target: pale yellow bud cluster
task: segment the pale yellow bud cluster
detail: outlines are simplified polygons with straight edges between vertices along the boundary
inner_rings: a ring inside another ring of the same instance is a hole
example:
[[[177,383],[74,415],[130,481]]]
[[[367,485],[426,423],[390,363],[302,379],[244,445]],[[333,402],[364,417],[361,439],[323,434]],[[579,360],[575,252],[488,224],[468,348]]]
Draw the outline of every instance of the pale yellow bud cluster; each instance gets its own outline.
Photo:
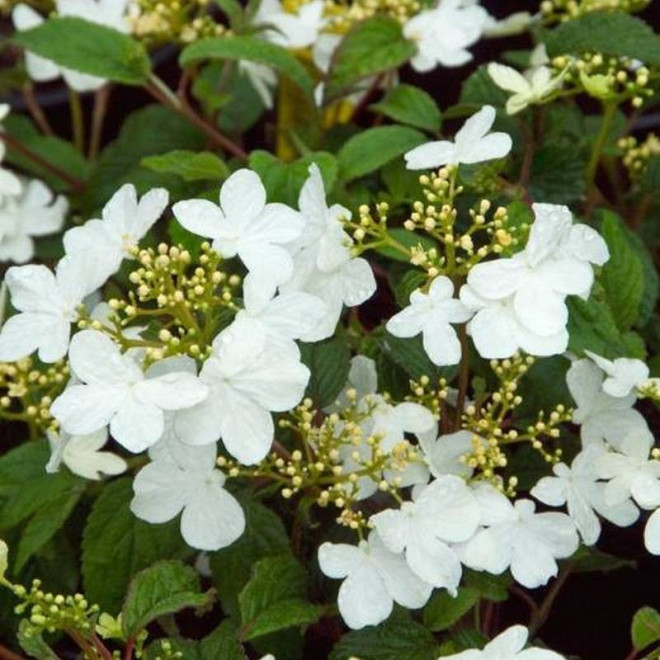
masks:
[[[660,139],[655,133],[651,133],[646,136],[645,140],[641,144],[634,136],[628,136],[621,138],[618,142],[618,147],[623,151],[623,163],[627,170],[630,178],[634,182],[640,181],[646,171],[649,161],[652,157],[660,155]]]
[[[654,377],[638,387],[637,392],[638,398],[645,398],[653,401],[660,402],[660,379]]]
[[[420,404],[432,412],[436,418],[440,418],[443,406],[449,395],[449,388],[445,378],[441,378],[436,383],[432,383],[430,378],[426,375],[422,375],[418,380],[410,380],[410,386],[411,394],[405,400]]]
[[[325,12],[328,18],[327,30],[336,33],[345,33],[354,25],[367,19],[377,15],[389,16],[403,23],[420,11],[422,6],[419,0],[326,0],[325,7]]]
[[[150,653],[155,652],[154,660],[177,660],[184,657],[184,654],[180,651],[176,651],[173,647],[171,641],[167,639],[162,639],[157,642],[160,648],[154,649],[150,648]]]
[[[650,0],[543,0],[540,6],[541,12],[544,17],[551,20],[563,22],[587,13],[594,12],[626,12],[631,13],[643,10],[650,2]]]

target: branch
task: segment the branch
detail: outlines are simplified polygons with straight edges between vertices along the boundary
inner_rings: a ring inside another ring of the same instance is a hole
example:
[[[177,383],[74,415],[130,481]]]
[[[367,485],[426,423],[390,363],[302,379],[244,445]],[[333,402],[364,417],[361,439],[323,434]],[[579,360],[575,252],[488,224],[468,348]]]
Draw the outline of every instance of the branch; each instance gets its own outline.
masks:
[[[17,654],[3,646],[0,646],[0,660],[27,660],[24,656]]]
[[[547,593],[544,599],[538,609],[533,615],[529,625],[530,639],[537,632],[547,619],[550,613],[552,607],[562,587],[563,587],[571,573],[573,568],[573,564],[568,564],[559,575]]]

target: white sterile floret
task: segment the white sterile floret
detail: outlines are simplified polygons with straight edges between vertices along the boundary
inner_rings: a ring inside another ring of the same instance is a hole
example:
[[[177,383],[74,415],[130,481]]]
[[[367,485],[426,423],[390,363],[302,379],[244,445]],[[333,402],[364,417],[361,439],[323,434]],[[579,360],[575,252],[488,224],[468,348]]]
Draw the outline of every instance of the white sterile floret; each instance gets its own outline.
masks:
[[[468,322],[473,313],[459,300],[454,297],[454,286],[451,280],[443,275],[434,279],[427,294],[418,289],[410,295],[410,305],[394,316],[387,323],[386,328],[393,335],[399,337],[413,337],[421,332],[425,351],[433,363],[440,366],[457,364],[461,361],[462,350],[460,342],[454,329],[451,324]]]
[[[501,633],[491,641],[481,650],[472,649],[448,656],[444,660],[564,660],[563,656],[553,651],[536,647],[525,648],[529,635],[528,629],[521,625],[515,625]]]
[[[568,515],[556,512],[535,513],[535,504],[532,500],[521,499],[512,504],[506,497],[487,484],[473,488],[481,507],[481,524],[486,528],[477,532],[460,550],[461,561],[468,567],[501,575],[508,567],[517,582],[528,588],[535,588],[544,585],[558,572],[557,559],[563,559],[573,554],[578,549],[579,539],[575,525]]]
[[[648,382],[650,371],[648,366],[640,360],[629,358],[618,358],[612,361],[598,355],[590,351],[585,351],[585,354],[595,362],[606,374],[606,378],[602,384],[602,388],[605,393],[613,397],[627,397],[632,391]]]
[[[502,132],[490,132],[496,117],[496,110],[491,106],[484,106],[481,110],[467,120],[463,126],[457,133],[453,142],[444,140],[430,142],[415,148],[405,154],[406,167],[410,170],[433,169],[448,165],[473,164],[505,157],[511,151],[512,145],[511,137],[507,134]]]
[[[117,475],[123,473],[127,468],[126,461],[112,452],[100,451],[106,444],[108,440],[108,430],[104,428],[86,435],[73,435],[63,432],[58,433],[48,430],[47,435],[51,450],[51,457],[46,466],[46,472],[53,473],[58,471],[62,462],[73,473],[86,479],[95,480],[100,480],[102,475]]]
[[[242,464],[256,464],[266,456],[272,444],[274,428],[271,412],[281,412],[289,410],[298,404],[302,398],[310,376],[309,369],[299,361],[299,349],[280,342],[273,344],[265,333],[254,326],[247,328],[237,324],[216,337],[212,345],[212,355],[204,362],[199,378],[208,386],[209,395],[195,407],[179,412],[174,418],[174,433],[183,442],[195,445],[214,443],[221,437],[228,452]]]
[[[20,194],[22,187],[20,179],[12,172],[5,169],[0,165],[0,203],[2,203],[4,196],[11,196]],[[3,129],[1,123],[7,116],[11,110],[9,104],[0,104],[0,133]],[[6,152],[5,142],[0,139],[0,164],[1,164]]]
[[[213,249],[226,258],[238,256],[249,271],[245,281],[245,287],[253,286],[266,297],[272,296],[278,286],[290,279],[293,273],[293,262],[286,246],[300,236],[303,230],[303,220],[299,213],[281,203],[266,203],[266,191],[258,175],[249,169],[240,169],[232,174],[222,185],[219,196],[220,206],[207,200],[194,199],[177,202],[173,208],[174,215],[182,226],[193,233],[213,240]]]
[[[164,432],[164,411],[179,410],[193,406],[205,398],[208,393],[206,385],[193,374],[181,372],[170,373],[152,378],[147,378],[139,365],[131,354],[122,354],[119,348],[109,337],[96,330],[84,330],[72,338],[69,354],[70,364],[73,373],[81,382],[68,387],[52,404],[51,411],[65,432],[75,435],[89,434],[109,424],[112,437],[130,451],[140,452],[157,442]]]
[[[67,353],[72,323],[79,319],[77,308],[91,291],[89,287],[90,260],[85,258],[75,259],[66,256],[58,264],[54,273],[42,265],[13,266],[7,271],[5,282],[10,293],[12,304],[20,312],[6,320],[0,332],[0,361],[15,361],[28,355],[37,349],[40,360],[50,363],[63,358]],[[96,431],[98,427],[89,430]]]
[[[45,184],[38,180],[29,180],[19,194],[2,198],[2,183],[0,183],[0,261],[12,261],[16,263],[25,263],[34,257],[34,238],[54,234],[62,228],[69,207],[66,198],[60,195],[55,196]]]
[[[429,432],[418,434],[419,443],[430,472],[434,477],[438,478],[444,475],[455,475],[466,478],[471,477],[474,470],[462,458],[474,452],[476,445],[486,447],[486,440],[470,431],[460,430],[450,434],[437,435],[437,425]]]
[[[529,69],[522,74],[510,67],[496,63],[489,63],[488,68],[488,73],[497,86],[504,90],[512,93],[506,104],[507,113],[511,115],[519,113],[530,105],[542,103],[548,99],[561,85],[564,76],[563,72],[553,77],[551,68],[545,66],[540,66]]]
[[[467,49],[478,41],[489,22],[488,12],[472,0],[440,0],[435,8],[422,11],[407,21],[403,29],[404,36],[416,43],[417,51],[411,62],[412,67],[418,72],[427,72],[439,65],[446,67],[454,67],[463,65],[472,60],[472,55]]]
[[[608,481],[605,488],[605,503],[612,505],[616,505],[632,497],[639,506],[646,509],[651,509],[660,506],[660,460],[650,457],[654,444],[654,438],[651,432],[647,430],[640,430],[631,433],[623,439],[616,451],[606,453],[598,458],[595,465],[595,469],[599,477]]]
[[[259,8],[252,21],[253,25],[264,27],[263,37],[267,40],[285,48],[298,49],[305,48],[314,44],[324,23],[323,15],[324,7],[324,0],[315,0],[299,4],[296,12],[287,11],[279,0],[261,0]]]
[[[612,397],[601,390],[606,375],[595,363],[588,359],[581,359],[573,362],[567,373],[566,380],[569,391],[576,404],[571,421],[580,426],[580,435],[584,447],[605,441],[611,446],[617,448],[628,434],[635,431],[648,432],[647,424],[643,416],[634,407],[636,400],[634,393],[624,397]]]
[[[318,559],[321,570],[328,578],[343,579],[338,596],[338,607],[343,619],[350,628],[358,629],[371,625],[376,625],[388,618],[392,611],[394,602],[409,609],[421,608],[427,601],[432,591],[432,586],[418,578],[411,570],[402,555],[390,552],[384,545],[377,532],[372,530],[367,541],[363,540],[356,546],[345,544],[323,543],[318,550]]]
[[[214,551],[229,546],[241,536],[245,528],[245,518],[241,507],[235,498],[224,489],[225,475],[216,468],[216,446],[191,447],[168,443],[149,464],[139,471],[133,483],[134,496],[129,507],[137,517],[150,523],[163,523],[182,513],[180,527],[182,536],[188,545],[201,550]]]
[[[299,239],[289,246],[293,257],[293,277],[280,289],[284,292],[302,291],[312,294],[324,301],[328,310],[322,321],[311,331],[300,337],[304,341],[314,342],[329,337],[334,333],[344,305],[349,306],[359,305],[372,296],[376,289],[376,281],[368,261],[361,258],[351,258],[350,247],[353,241],[344,231],[341,218],[350,218],[350,211],[339,205],[327,206],[323,181],[318,166],[312,164],[309,169],[310,174],[301,191],[299,198],[299,207],[305,225]]]
[[[534,204],[533,208],[536,218],[532,225],[528,242],[525,249],[510,258],[502,258],[478,264],[469,271],[467,282],[473,292],[478,296],[489,301],[503,301],[512,297],[513,310],[519,322],[531,332],[542,337],[549,337],[563,331],[569,318],[565,300],[568,295],[577,295],[586,299],[589,295],[594,279],[592,264],[601,265],[608,260],[609,254],[606,243],[596,231],[583,224],[573,224],[571,211],[565,206],[546,204]]]
[[[660,508],[658,508],[649,518],[645,527],[644,536],[644,540],[645,546],[650,553],[656,555],[660,555]]]
[[[570,468],[565,463],[559,463],[553,466],[554,476],[541,478],[531,491],[532,496],[547,505],[556,507],[566,505],[569,515],[575,523],[586,545],[593,545],[599,538],[601,531],[601,525],[596,513],[618,526],[625,527],[633,524],[639,517],[639,510],[629,499],[612,505],[607,503],[605,497],[605,484],[598,481],[599,477],[596,468],[596,460],[608,452],[603,445],[591,445],[578,454],[574,459]]]
[[[399,510],[389,509],[377,514],[370,519],[386,547],[391,551],[398,554],[405,551],[406,561],[413,572],[421,579],[437,588],[446,588],[451,595],[456,595],[462,573],[461,564],[456,553],[448,544],[465,542],[474,535],[480,520],[480,511],[475,497],[462,479],[455,476],[446,475],[436,480],[421,490],[413,502],[404,502]]]
[[[123,32],[128,32],[128,22],[125,15],[128,0],[56,0],[56,11],[59,16],[76,17]],[[105,84],[106,80],[65,67],[61,67],[54,62],[30,52],[26,52],[26,66],[28,74],[33,81],[40,82],[53,81],[61,75],[69,87],[78,92],[84,92],[96,90]],[[45,19],[27,4],[17,4],[12,13],[12,18],[15,28],[19,31],[27,30],[41,25]]]

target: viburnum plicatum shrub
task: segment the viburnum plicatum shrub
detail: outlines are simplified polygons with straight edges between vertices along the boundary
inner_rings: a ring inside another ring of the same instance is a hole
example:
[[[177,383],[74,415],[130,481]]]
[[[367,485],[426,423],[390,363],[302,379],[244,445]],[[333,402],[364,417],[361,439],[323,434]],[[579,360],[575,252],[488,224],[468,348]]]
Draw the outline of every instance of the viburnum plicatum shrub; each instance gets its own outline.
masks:
[[[657,259],[660,176],[660,140],[651,132],[660,79],[660,39],[636,12],[657,20],[657,7],[645,0],[543,0],[534,12],[495,18],[475,0],[251,0],[245,6],[235,0],[71,0],[3,1],[8,30],[0,90],[9,102],[0,106],[0,260],[2,264],[0,411],[3,427],[0,463],[0,657],[57,658],[330,658],[334,660],[555,660],[577,656],[575,638],[553,652],[543,642],[543,625],[562,585],[575,573],[618,568],[642,552],[660,555],[660,448],[656,446],[660,384]],[[660,614],[648,605],[633,619],[628,659],[658,657]],[[602,538],[634,525],[637,548],[618,558],[597,549]],[[484,38],[499,55],[477,67],[471,49]],[[640,604],[657,602],[657,587],[651,583]],[[621,631],[602,630],[602,635],[620,646]],[[529,617],[508,601],[524,601]],[[63,113],[51,99],[69,99]]]

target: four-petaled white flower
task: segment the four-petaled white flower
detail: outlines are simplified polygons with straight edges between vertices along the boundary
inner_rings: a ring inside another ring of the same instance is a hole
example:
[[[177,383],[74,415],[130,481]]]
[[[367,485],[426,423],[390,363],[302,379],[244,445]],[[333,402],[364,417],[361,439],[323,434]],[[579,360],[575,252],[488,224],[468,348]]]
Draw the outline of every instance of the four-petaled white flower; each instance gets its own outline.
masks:
[[[261,26],[265,28],[263,36],[266,40],[286,48],[297,49],[302,49],[314,44],[324,23],[323,15],[324,5],[323,0],[314,0],[300,4],[295,13],[285,10],[280,0],[261,0],[259,8],[252,21],[255,26]]]
[[[4,195],[17,195],[21,193],[22,185],[18,177],[12,172],[3,168],[1,164],[6,152],[5,142],[0,139],[0,203],[2,203]],[[10,106],[7,104],[0,104],[0,133],[2,130],[1,122],[6,118],[10,111]]]
[[[478,41],[489,22],[489,16],[487,11],[471,0],[440,0],[435,8],[422,11],[407,21],[403,30],[404,36],[416,43],[417,52],[411,60],[412,67],[419,72],[427,72],[438,66],[453,67],[464,65],[472,59],[472,55],[467,49]]]
[[[422,332],[424,349],[433,363],[440,366],[458,364],[461,359],[462,351],[460,342],[454,329],[450,324],[467,322],[473,314],[460,300],[453,297],[454,286],[451,280],[443,275],[434,279],[427,294],[418,289],[410,295],[410,305],[394,316],[386,323],[387,330],[393,335],[399,337],[412,337]]]
[[[51,412],[65,432],[75,435],[89,434],[109,424],[112,437],[130,451],[139,452],[158,442],[164,431],[164,413],[194,406],[207,396],[209,388],[192,373],[178,372],[148,378],[131,354],[123,354],[111,339],[99,331],[85,330],[73,336],[69,352],[71,369],[80,382],[70,386],[52,403]]]
[[[350,628],[359,629],[369,625],[376,625],[388,618],[392,611],[394,602],[410,609],[420,608],[427,602],[433,587],[419,578],[412,572],[401,554],[394,554],[387,549],[376,532],[372,530],[367,541],[361,541],[358,547],[346,544],[323,543],[318,550],[318,558],[321,571],[330,578],[343,579],[338,596],[338,607],[343,619]]]
[[[87,221],[84,225],[70,229],[64,234],[64,245],[67,254],[79,259],[79,255],[93,254],[96,265],[95,271],[91,278],[95,283],[95,288],[104,284],[108,278],[117,272],[123,259],[132,258],[131,252],[161,216],[169,202],[169,193],[163,188],[152,189],[138,200],[136,189],[132,184],[125,184],[115,193],[103,208],[102,219],[94,219]]]
[[[612,397],[601,390],[605,375],[595,363],[588,359],[581,359],[573,362],[567,373],[566,380],[569,391],[577,406],[574,410],[572,421],[580,426],[580,434],[584,447],[605,441],[614,448],[620,447],[622,441],[629,433],[649,431],[643,415],[633,408],[637,398],[633,394],[623,397]]]
[[[598,481],[599,476],[596,470],[596,459],[607,453],[603,445],[590,445],[575,457],[570,468],[564,462],[553,466],[554,476],[541,478],[531,491],[531,495],[547,505],[556,507],[566,505],[568,513],[575,523],[586,545],[593,545],[599,538],[601,531],[601,525],[596,513],[618,526],[625,527],[633,524],[639,518],[639,512],[636,506],[628,499],[613,505],[608,504],[605,499],[605,484]]]
[[[511,151],[512,145],[511,137],[507,134],[502,132],[490,132],[496,116],[496,110],[491,106],[484,106],[481,110],[467,120],[463,126],[456,134],[453,142],[445,140],[430,142],[415,148],[404,155],[407,170],[434,169],[447,165],[474,164],[504,157]]]
[[[445,660],[564,660],[563,656],[553,651],[536,647],[525,648],[529,634],[528,629],[521,625],[515,625],[501,633],[491,641],[481,650],[472,649],[448,656]]]
[[[51,457],[45,468],[48,473],[56,473],[63,462],[73,473],[86,479],[95,480],[100,480],[102,475],[117,475],[122,473],[128,468],[124,459],[108,451],[99,451],[106,445],[108,438],[108,430],[104,428],[93,433],[73,436],[64,432],[58,433],[48,430],[47,435],[51,450]]]
[[[188,230],[198,235],[213,239],[213,248],[226,259],[238,255],[249,271],[243,286],[253,288],[270,298],[278,286],[288,281],[293,273],[293,262],[286,246],[300,236],[303,230],[303,220],[299,213],[281,203],[266,203],[266,191],[258,175],[251,170],[241,169],[232,174],[221,187],[219,198],[220,206],[206,200],[195,199],[178,202],[173,207],[174,214],[181,225]]]
[[[223,473],[216,469],[216,445],[192,447],[170,442],[156,451],[154,460],[139,471],[133,483],[134,496],[129,507],[137,517],[151,523],[163,523],[182,513],[180,524],[181,534],[188,545],[201,550],[214,551],[229,546],[241,536],[245,528],[245,517],[240,504],[224,487],[226,478]]]
[[[607,394],[613,397],[626,397],[635,389],[642,386],[648,382],[650,371],[647,365],[640,360],[629,358],[618,358],[612,361],[587,350],[585,353],[590,358],[605,372],[606,377],[602,385],[602,390]]]
[[[34,238],[54,234],[62,228],[68,208],[68,202],[64,196],[55,196],[44,183],[38,180],[30,180],[23,187],[21,193],[2,198],[2,183],[0,183],[0,261],[12,261],[16,263],[25,263],[34,257]]]
[[[183,442],[194,445],[214,443],[221,437],[228,452],[243,464],[259,463],[267,454],[273,442],[274,427],[271,413],[289,410],[300,402],[311,374],[299,360],[299,349],[280,342],[274,345],[263,331],[252,325],[246,328],[241,324],[229,328],[216,338],[212,344],[213,354],[205,361],[199,377],[209,388],[209,395],[196,406],[177,413],[174,418],[174,434]]]
[[[76,17],[123,32],[128,32],[128,23],[125,16],[126,8],[129,0],[56,0],[56,10],[58,15]],[[30,52],[26,52],[26,66],[28,74],[33,81],[40,82],[52,81],[62,75],[69,87],[78,92],[84,92],[96,90],[105,84],[106,80],[65,67],[61,67],[54,62]],[[19,4],[13,10],[12,17],[15,28],[20,31],[31,29],[40,25],[44,22],[44,18],[27,4]]]
[[[480,520],[480,511],[476,499],[460,477],[446,475],[432,482],[421,491],[413,502],[404,502],[400,510],[388,509],[370,518],[384,544],[390,551],[399,554],[405,551],[406,560],[412,571],[421,579],[437,588],[446,588],[450,594],[455,595],[462,573],[461,563],[456,553],[448,544],[465,542],[474,535]]]
[[[0,361],[13,361],[24,357],[36,350],[42,362],[55,362],[66,355],[70,340],[71,324],[79,318],[77,308],[82,302],[84,297],[90,293],[88,278],[90,270],[89,259],[73,259],[65,256],[57,265],[55,274],[43,265],[14,266],[7,271],[5,282],[10,293],[13,306],[21,312],[7,319],[0,332]],[[98,427],[88,431],[96,431]]]
[[[568,557],[578,549],[579,540],[575,525],[569,516],[559,512],[535,513],[535,502],[525,499],[519,499],[513,504],[503,495],[491,487],[486,485],[473,488],[481,507],[481,522],[486,528],[479,531],[460,548],[461,561],[468,567],[499,575],[509,567],[515,581],[528,588],[535,588],[546,584],[550,578],[557,575],[558,569],[556,560]]]

